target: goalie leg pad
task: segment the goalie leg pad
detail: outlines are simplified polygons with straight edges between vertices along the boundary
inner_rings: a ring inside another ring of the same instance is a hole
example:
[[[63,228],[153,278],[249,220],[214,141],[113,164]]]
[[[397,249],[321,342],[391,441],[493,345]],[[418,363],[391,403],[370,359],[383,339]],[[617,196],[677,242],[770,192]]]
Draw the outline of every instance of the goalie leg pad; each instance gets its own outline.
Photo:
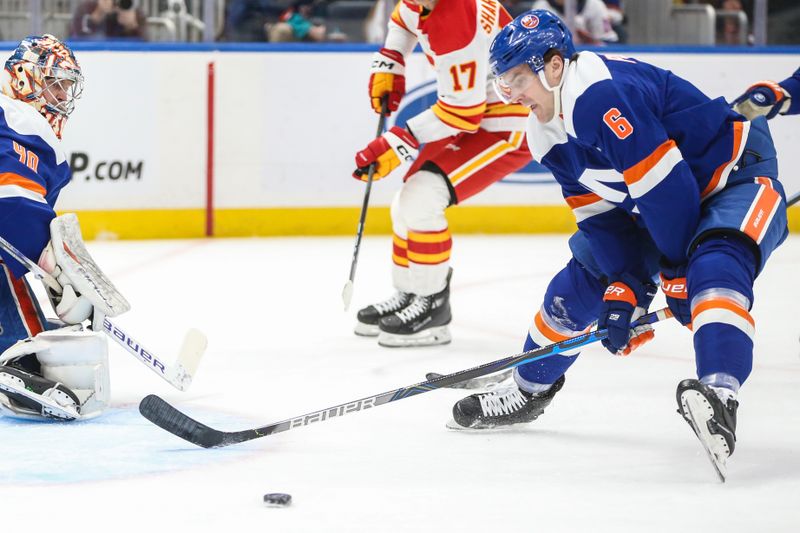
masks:
[[[107,350],[107,340],[102,333],[82,330],[80,325],[41,333],[35,337],[21,341],[4,352],[0,357],[0,364],[8,364],[34,353],[41,366],[41,375],[44,379],[59,383],[70,389],[79,400],[80,412],[83,419],[99,416],[108,406],[110,395],[110,380]]]

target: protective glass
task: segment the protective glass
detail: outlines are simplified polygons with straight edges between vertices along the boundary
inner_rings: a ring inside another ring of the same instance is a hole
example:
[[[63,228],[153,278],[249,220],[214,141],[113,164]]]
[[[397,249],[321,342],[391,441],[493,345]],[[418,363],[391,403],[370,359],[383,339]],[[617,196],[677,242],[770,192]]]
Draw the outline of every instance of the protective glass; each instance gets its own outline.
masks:
[[[529,68],[514,68],[499,76],[494,78],[493,82],[495,90],[501,100],[507,104],[512,103],[517,101],[523,92],[524,92],[533,84],[535,75]]]

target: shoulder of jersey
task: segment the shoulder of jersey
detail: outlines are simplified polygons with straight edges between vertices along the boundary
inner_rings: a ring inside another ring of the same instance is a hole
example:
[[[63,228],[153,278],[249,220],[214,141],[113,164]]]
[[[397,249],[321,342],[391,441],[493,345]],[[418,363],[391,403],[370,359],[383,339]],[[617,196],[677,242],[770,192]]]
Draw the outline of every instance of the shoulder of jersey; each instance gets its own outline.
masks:
[[[570,134],[574,135],[573,114],[578,99],[595,84],[612,78],[611,74],[603,59],[593,52],[581,52],[577,60],[568,64],[567,75],[562,91],[562,107],[566,129]]]
[[[12,132],[20,136],[35,136],[40,138],[46,145],[50,147],[55,155],[56,164],[60,164],[67,159],[61,144],[46,119],[31,106],[23,102],[10,98],[4,94],[0,94],[0,107],[2,111],[5,124]]]
[[[432,51],[439,56],[462,49],[466,47],[475,40],[476,34],[481,29],[478,25],[478,9],[481,2],[496,2],[496,0],[440,0],[433,12],[429,15],[430,19],[426,24],[426,30]]]

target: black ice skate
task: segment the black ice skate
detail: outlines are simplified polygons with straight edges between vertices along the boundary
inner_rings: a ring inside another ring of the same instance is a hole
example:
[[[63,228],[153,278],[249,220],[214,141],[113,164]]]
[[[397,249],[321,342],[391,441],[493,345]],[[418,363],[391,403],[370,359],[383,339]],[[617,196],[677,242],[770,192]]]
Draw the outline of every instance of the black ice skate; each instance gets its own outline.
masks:
[[[494,389],[483,393],[474,394],[459,401],[453,407],[453,420],[447,426],[453,429],[489,429],[501,426],[530,422],[538,418],[550,403],[555,395],[564,385],[565,379],[563,375],[545,392],[534,394],[521,390],[514,381],[500,385]]]
[[[47,379],[16,366],[5,365],[0,367],[0,413],[18,418],[39,420],[43,417],[64,420],[72,420],[80,418],[80,401],[73,391],[61,384]]]
[[[357,323],[353,333],[362,336],[378,336],[380,331],[379,328],[379,321],[383,318],[403,309],[409,305],[414,295],[407,292],[397,291],[393,296],[386,300],[366,307],[358,311],[357,316]]]
[[[401,310],[380,319],[378,344],[387,347],[407,347],[445,344],[452,341],[448,326],[452,318],[449,300],[449,292],[450,280],[452,273],[452,268],[448,274],[446,287],[438,293],[428,296],[414,295],[409,304]]]
[[[739,402],[731,398],[725,404],[710,386],[705,385],[696,379],[686,379],[679,383],[677,390],[678,411],[691,426],[704,448],[721,481],[724,482],[727,474],[726,467],[727,458],[732,454],[735,448],[736,414]]]

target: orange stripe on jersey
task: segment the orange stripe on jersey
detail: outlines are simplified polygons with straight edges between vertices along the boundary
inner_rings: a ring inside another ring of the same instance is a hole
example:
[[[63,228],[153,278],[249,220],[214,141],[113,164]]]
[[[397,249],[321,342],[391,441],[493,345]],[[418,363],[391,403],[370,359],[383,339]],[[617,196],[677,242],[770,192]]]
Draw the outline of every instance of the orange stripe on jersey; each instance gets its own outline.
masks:
[[[552,328],[542,319],[541,310],[535,314],[534,323],[539,332],[545,336],[549,340],[553,342],[560,342],[572,338],[572,337],[563,335]]]
[[[473,116],[468,118],[453,114],[446,110],[437,102],[431,109],[438,118],[447,125],[460,130],[468,132],[473,132],[478,130],[482,119],[482,115]]]
[[[755,179],[755,183],[766,186],[771,189],[775,189],[771,179],[766,177],[758,177],[756,178]]]
[[[744,124],[743,122],[733,122],[733,132],[734,136],[731,159],[719,166],[715,171],[710,181],[702,192],[700,198],[704,198],[713,192],[717,187],[720,182],[723,173],[726,167],[732,163],[737,157],[740,151],[742,141]]]
[[[629,186],[641,180],[650,170],[654,168],[671,149],[676,148],[676,144],[673,140],[669,139],[660,145],[649,155],[634,165],[623,172],[623,176],[625,183]]]
[[[20,315],[29,332],[30,336],[34,336],[43,331],[44,329],[28,286],[22,278],[16,279],[9,273],[8,278],[11,282]]]
[[[505,141],[499,141],[473,158],[450,174],[450,180],[454,185],[505,155],[518,149],[519,145],[513,145]]]
[[[446,103],[439,99],[436,104],[449,113],[465,118],[472,117],[484,114],[487,108],[486,102],[471,106],[458,106]]]
[[[399,26],[410,33],[413,33],[407,26],[400,13],[400,5],[404,2],[398,2],[392,12],[391,16],[391,20]],[[407,3],[405,4],[413,10],[417,10],[418,6]]]
[[[492,117],[494,118],[512,116],[527,117],[530,112],[530,108],[517,104],[513,104],[494,103],[488,104],[484,115],[485,118]]]
[[[0,173],[0,186],[5,185],[15,185],[34,192],[43,196],[45,196],[47,192],[43,186],[36,182],[30,179],[14,173],[10,173]]]
[[[586,206],[601,200],[602,198],[598,195],[594,193],[589,193],[581,195],[570,196],[565,199],[569,207],[573,209]]]
[[[409,261],[417,264],[432,265],[442,264],[450,259],[450,250],[437,254],[421,254],[410,252],[408,255]]]
[[[692,320],[694,322],[699,314],[705,311],[713,309],[723,309],[734,313],[749,322],[751,326],[755,327],[755,322],[747,310],[727,299],[716,298],[703,301],[692,309]]]
[[[779,193],[775,190],[766,186],[762,186],[750,209],[749,215],[742,225],[740,229],[759,245],[781,201]]]

